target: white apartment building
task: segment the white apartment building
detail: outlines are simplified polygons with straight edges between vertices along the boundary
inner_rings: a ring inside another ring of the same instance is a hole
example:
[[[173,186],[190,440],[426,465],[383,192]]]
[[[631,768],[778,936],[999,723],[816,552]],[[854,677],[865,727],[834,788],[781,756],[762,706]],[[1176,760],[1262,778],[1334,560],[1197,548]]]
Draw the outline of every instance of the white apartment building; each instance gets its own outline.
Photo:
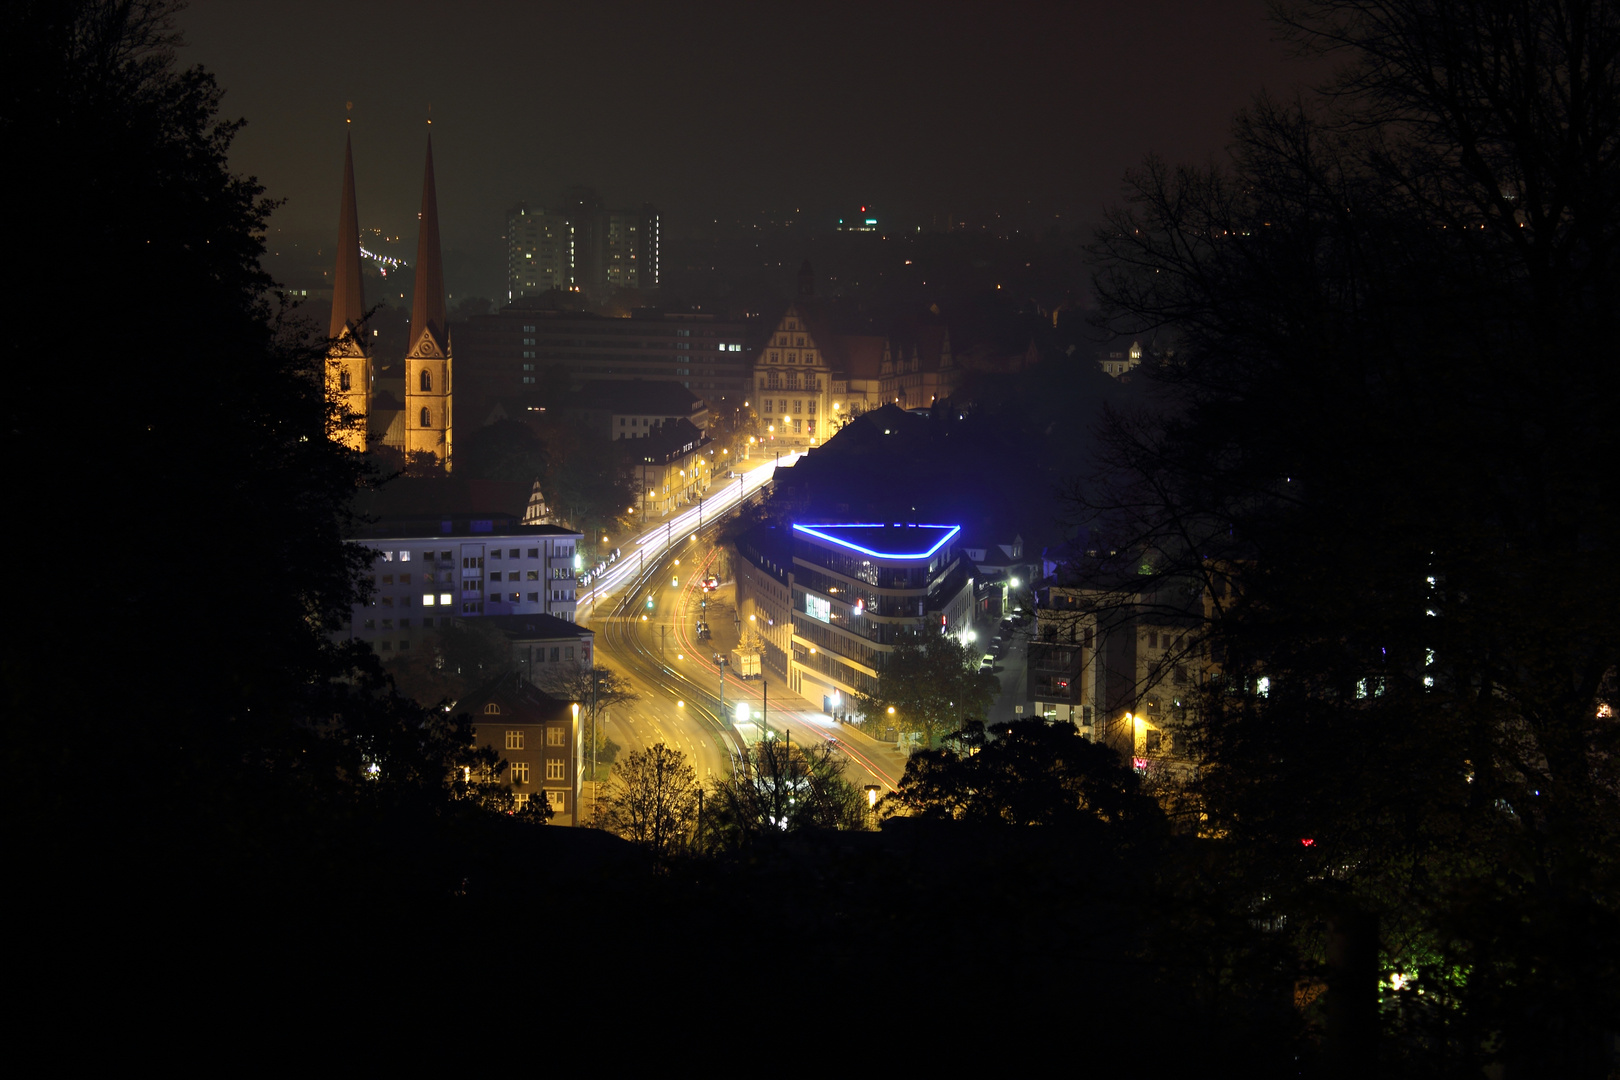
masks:
[[[434,529],[425,522],[384,522],[351,541],[372,550],[370,602],[354,607],[349,637],[371,642],[374,650],[385,659],[420,644],[424,636],[454,617],[545,614],[572,623],[576,614],[576,561],[581,533],[560,525],[520,526],[509,520],[472,518],[440,521]]]

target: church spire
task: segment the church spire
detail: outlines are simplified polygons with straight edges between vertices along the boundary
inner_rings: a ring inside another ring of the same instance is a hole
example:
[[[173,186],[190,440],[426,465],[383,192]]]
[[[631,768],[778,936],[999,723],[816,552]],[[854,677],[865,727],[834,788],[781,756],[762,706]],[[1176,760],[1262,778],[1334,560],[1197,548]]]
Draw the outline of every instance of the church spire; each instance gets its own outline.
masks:
[[[335,339],[343,335],[346,329],[358,324],[364,316],[365,308],[360,260],[360,247],[352,157],[352,140],[346,137],[336,265],[332,309],[328,336]]]
[[[430,331],[439,348],[445,348],[447,327],[443,276],[431,139],[429,134],[421,209],[419,215],[419,231],[410,330],[413,351],[424,331]]]

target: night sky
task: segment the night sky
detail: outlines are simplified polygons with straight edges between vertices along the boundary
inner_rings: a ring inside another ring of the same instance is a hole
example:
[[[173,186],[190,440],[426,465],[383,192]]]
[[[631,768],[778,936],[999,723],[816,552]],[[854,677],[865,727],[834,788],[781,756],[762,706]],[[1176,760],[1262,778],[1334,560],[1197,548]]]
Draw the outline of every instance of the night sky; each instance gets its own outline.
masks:
[[[515,203],[550,204],[571,182],[595,185],[610,206],[657,203],[672,237],[769,213],[829,221],[860,204],[872,205],[885,224],[903,227],[1000,215],[1018,228],[1089,223],[1118,195],[1122,173],[1151,151],[1173,160],[1202,161],[1223,151],[1232,114],[1263,87],[1285,94],[1309,72],[1275,40],[1261,0],[1103,0],[1053,4],[847,3],[369,3],[352,0],[197,3],[179,18],[187,43],[179,59],[215,71],[227,91],[223,114],[248,118],[231,162],[287,202],[273,220],[284,235],[317,240],[335,231],[346,102],[351,102],[361,224],[414,238],[425,126],[430,104],[446,250],[499,254],[505,209]]]

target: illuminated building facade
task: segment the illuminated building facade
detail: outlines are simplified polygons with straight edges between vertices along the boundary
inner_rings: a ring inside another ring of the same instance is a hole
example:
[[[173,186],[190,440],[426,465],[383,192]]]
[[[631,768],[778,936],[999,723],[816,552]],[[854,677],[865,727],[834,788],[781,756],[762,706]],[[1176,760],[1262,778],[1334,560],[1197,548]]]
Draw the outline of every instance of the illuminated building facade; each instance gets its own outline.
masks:
[[[790,451],[818,445],[832,434],[832,382],[834,367],[829,352],[838,350],[841,343],[822,317],[815,300],[809,262],[801,268],[799,298],[789,305],[756,358],[753,382],[753,414],[766,449]]]
[[[431,140],[427,149],[421,208],[409,341],[405,359],[405,449],[407,457],[429,453],[448,471],[452,452],[452,389],[453,365],[448,327]]]
[[[346,139],[339,221],[339,238],[328,336],[330,340],[326,365],[327,398],[337,406],[338,416],[334,437],[352,450],[365,451],[371,410],[372,363],[359,325],[365,314],[360,247],[351,140]]]
[[[553,809],[552,825],[577,825],[583,777],[582,729],[578,704],[554,698],[537,689],[519,675],[504,675],[473,691],[454,704],[457,711],[467,713],[473,721],[473,744],[493,748],[507,763],[498,779],[509,784],[521,805],[533,798],[546,798]]]
[[[972,573],[953,547],[961,529],[954,525],[877,524],[795,524],[776,538],[749,534],[738,541],[738,559],[748,563],[777,548],[791,559],[784,565],[754,567],[757,576],[785,579],[790,605],[791,634],[786,675],[791,689],[821,704],[828,713],[846,709],[856,694],[872,693],[887,654],[907,635],[919,633],[960,633],[972,625]],[[738,610],[760,601],[746,594],[739,568]]]

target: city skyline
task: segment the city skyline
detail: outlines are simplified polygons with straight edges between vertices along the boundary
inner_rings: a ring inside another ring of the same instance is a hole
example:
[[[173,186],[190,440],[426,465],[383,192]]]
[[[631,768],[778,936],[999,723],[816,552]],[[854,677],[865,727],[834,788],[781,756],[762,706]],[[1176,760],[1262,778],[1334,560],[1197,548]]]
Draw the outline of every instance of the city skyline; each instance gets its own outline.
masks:
[[[886,6],[878,13],[834,5],[813,21],[786,7],[707,5],[700,14],[636,9],[485,5],[448,24],[420,3],[391,5],[385,23],[362,4],[194,6],[179,15],[180,63],[205,65],[227,90],[222,114],[249,120],[232,149],[233,170],[258,177],[283,204],[270,223],[280,234],[325,236],[345,132],[353,137],[365,225],[400,235],[413,220],[415,161],[429,115],[440,147],[446,249],[479,248],[499,240],[507,210],[521,201],[547,203],[570,184],[594,185],[611,204],[657,203],[673,236],[733,220],[788,213],[829,228],[844,207],[875,206],[887,225],[1001,218],[1025,229],[1050,222],[1084,227],[1119,197],[1122,174],[1152,152],[1172,161],[1201,161],[1222,153],[1230,116],[1262,86],[1284,96],[1306,68],[1270,38],[1262,0],[1199,4],[1167,0],[1120,11],[1103,4],[1032,5],[1001,13],[973,7]],[[355,34],[311,35],[311,25],[355,27]]]

